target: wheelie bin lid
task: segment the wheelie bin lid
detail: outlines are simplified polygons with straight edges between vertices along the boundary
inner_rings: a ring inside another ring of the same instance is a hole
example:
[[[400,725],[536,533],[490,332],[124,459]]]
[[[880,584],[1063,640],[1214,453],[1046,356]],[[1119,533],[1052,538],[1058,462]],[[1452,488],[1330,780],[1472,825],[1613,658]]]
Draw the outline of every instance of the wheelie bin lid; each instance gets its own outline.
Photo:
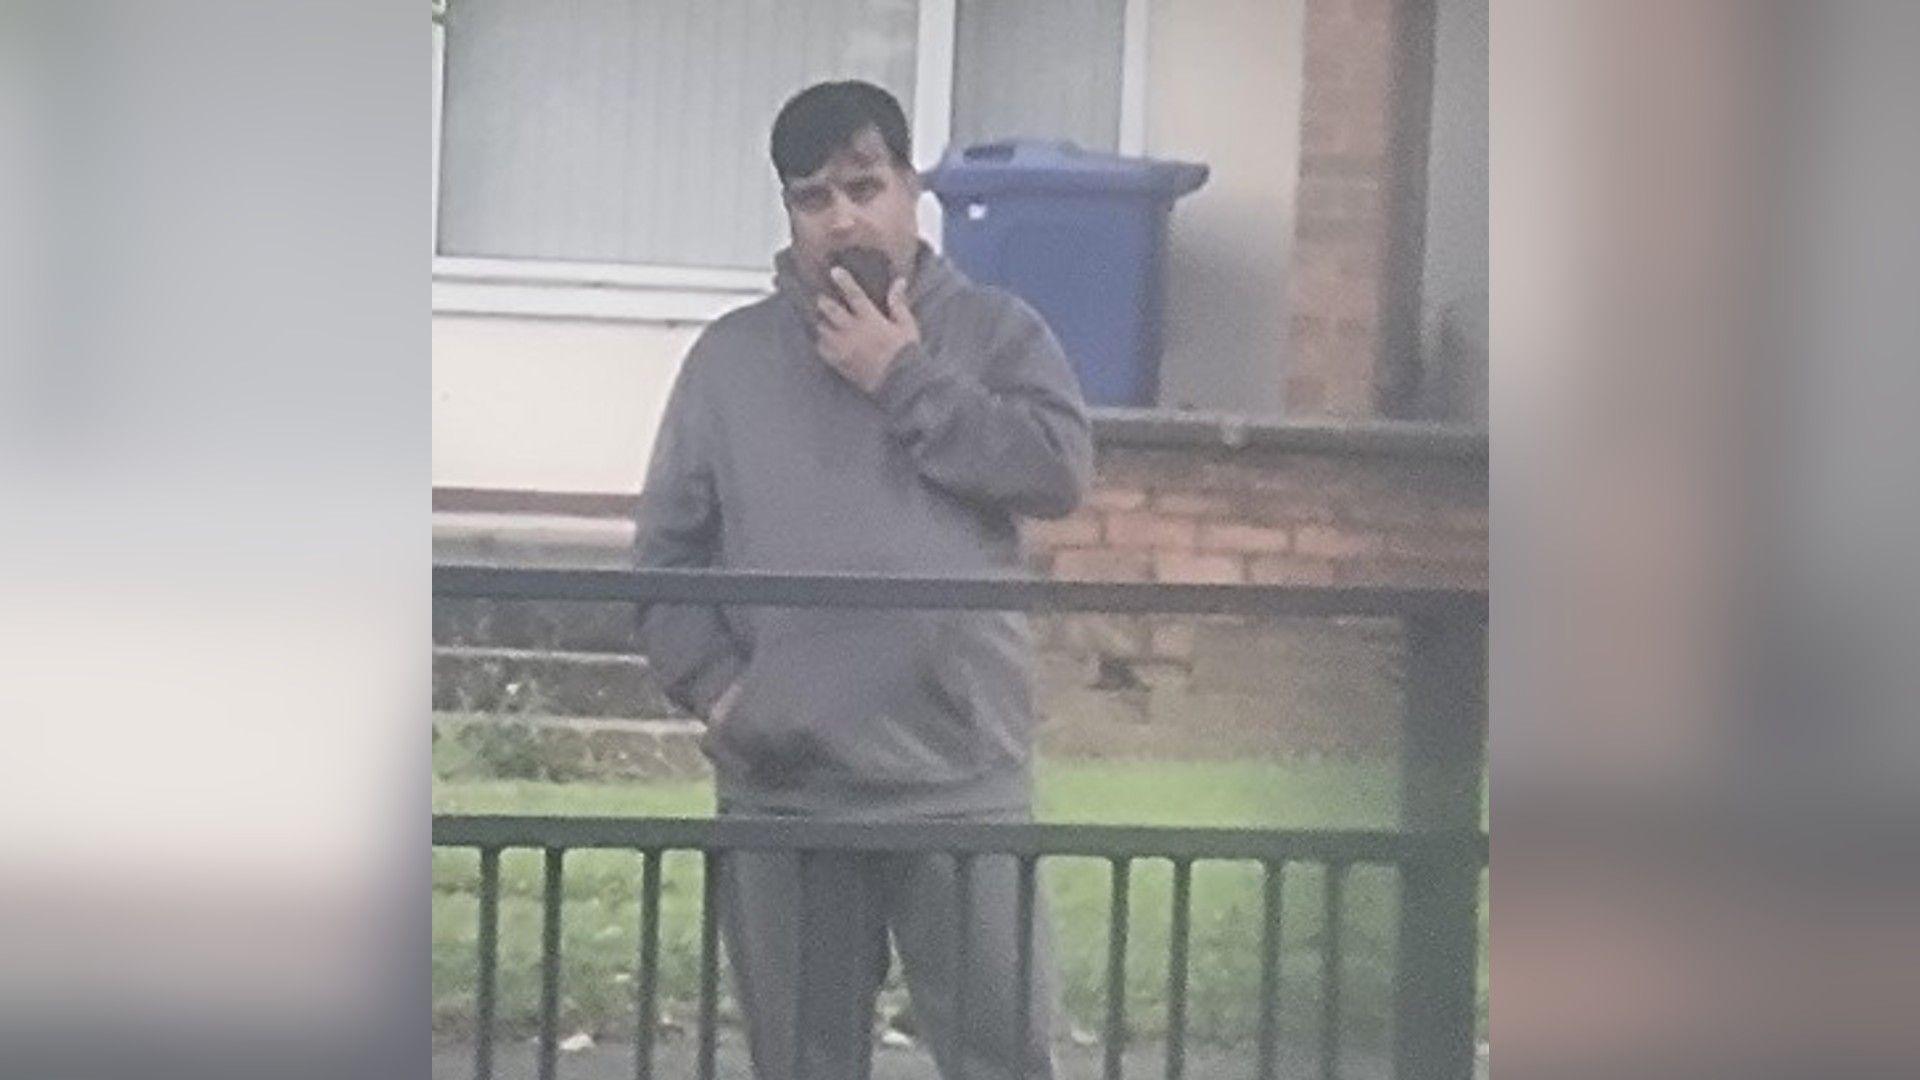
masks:
[[[1011,139],[981,143],[949,150],[939,163],[922,175],[926,188],[941,197],[968,197],[1004,194],[1072,193],[1085,194],[1135,194],[1174,199],[1201,187],[1210,174],[1207,164],[1130,157],[1085,150],[1068,141]]]

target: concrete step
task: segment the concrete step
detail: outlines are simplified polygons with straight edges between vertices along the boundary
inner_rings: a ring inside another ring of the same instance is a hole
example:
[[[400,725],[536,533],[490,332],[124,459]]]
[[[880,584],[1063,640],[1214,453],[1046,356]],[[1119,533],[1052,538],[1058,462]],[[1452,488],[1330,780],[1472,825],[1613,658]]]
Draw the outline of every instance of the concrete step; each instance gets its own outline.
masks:
[[[565,717],[636,719],[676,718],[682,715],[660,690],[645,659],[633,654],[530,649],[492,646],[444,645],[434,648],[433,706],[437,711],[528,714]]]
[[[623,569],[632,565],[633,524],[627,520],[535,514],[435,512],[433,519],[433,551],[436,564],[486,565],[513,568]],[[434,638],[435,644],[618,653],[637,653],[635,604],[605,603],[435,599]]]
[[[489,646],[523,649],[632,654],[638,652],[636,606],[628,603],[509,601],[478,599],[436,599],[434,606],[434,643],[443,646]]]
[[[697,778],[710,775],[710,767],[699,746],[705,726],[690,720],[615,720],[530,714],[514,715],[440,712],[434,716],[435,738],[461,742],[474,767],[489,775],[561,781],[664,780]]]
[[[589,517],[563,514],[435,511],[432,520],[432,540],[435,563],[616,569],[632,565],[634,523],[623,518]]]

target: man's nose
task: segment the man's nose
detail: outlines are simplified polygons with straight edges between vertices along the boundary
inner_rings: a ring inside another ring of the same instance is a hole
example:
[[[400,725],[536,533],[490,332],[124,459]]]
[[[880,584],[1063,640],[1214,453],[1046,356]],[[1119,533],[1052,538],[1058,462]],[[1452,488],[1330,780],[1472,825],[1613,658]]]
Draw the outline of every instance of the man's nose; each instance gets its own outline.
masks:
[[[841,234],[850,231],[856,223],[857,219],[852,201],[836,191],[833,197],[833,201],[828,211],[827,223],[830,231],[836,234]]]

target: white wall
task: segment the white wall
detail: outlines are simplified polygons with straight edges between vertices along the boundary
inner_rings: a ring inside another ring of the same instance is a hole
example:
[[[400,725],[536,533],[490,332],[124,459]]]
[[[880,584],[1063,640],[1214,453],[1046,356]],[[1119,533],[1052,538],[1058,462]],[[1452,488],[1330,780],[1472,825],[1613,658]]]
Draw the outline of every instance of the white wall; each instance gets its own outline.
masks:
[[[1201,161],[1212,166],[1207,185],[1175,204],[1170,221],[1161,404],[1170,407],[1192,406],[1248,414],[1278,414],[1282,403],[1282,376],[1288,339],[1287,277],[1291,255],[1300,122],[1302,0],[1152,0],[1148,58],[1147,153],[1151,156]]]
[[[441,315],[433,319],[433,482],[436,487],[478,487],[570,492],[637,492],[665,398],[686,351],[699,329],[698,325]]]

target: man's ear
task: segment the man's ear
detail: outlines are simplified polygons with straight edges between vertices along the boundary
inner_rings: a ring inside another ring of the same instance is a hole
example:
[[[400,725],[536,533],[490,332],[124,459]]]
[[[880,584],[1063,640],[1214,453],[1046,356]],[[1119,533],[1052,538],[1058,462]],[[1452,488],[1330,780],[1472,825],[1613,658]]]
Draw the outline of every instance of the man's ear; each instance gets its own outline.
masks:
[[[909,163],[896,165],[908,193],[912,198],[916,199],[922,194],[923,188],[920,173]]]

